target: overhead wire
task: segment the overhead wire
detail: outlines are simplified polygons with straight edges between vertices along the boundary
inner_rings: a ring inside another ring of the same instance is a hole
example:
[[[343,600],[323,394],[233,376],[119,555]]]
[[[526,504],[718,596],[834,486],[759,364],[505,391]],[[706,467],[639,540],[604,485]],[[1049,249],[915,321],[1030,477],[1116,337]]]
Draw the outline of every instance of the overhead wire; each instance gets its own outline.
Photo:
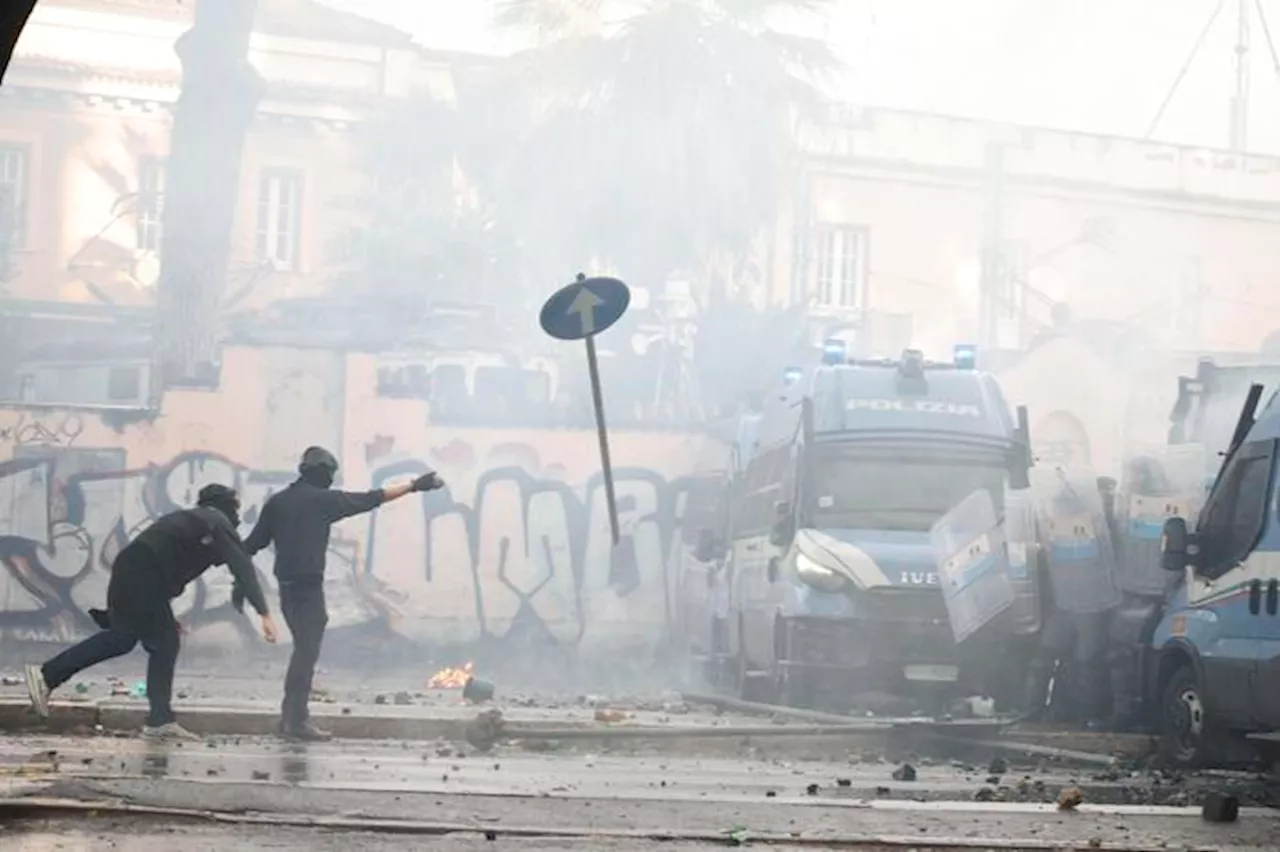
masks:
[[[1148,128],[1144,138],[1149,140],[1153,135],[1170,103],[1176,95],[1189,70],[1202,48],[1209,34],[1225,6],[1227,0],[1219,0],[1212,14],[1197,38],[1190,52],[1178,73]]]

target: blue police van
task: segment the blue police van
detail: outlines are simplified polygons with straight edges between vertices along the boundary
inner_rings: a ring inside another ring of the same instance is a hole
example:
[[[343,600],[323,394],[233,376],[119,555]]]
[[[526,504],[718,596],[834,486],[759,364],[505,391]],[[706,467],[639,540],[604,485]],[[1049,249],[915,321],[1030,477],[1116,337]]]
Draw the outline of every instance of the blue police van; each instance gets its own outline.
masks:
[[[1245,740],[1277,740],[1273,732],[1280,730],[1280,510],[1277,448],[1280,443],[1280,406],[1275,395],[1259,414],[1263,385],[1250,387],[1222,463],[1193,529],[1182,517],[1166,521],[1163,538],[1163,564],[1177,582],[1146,650],[1146,692],[1166,758],[1177,765],[1194,766],[1231,762],[1254,753]]]
[[[1025,488],[1030,458],[1025,412],[1013,417],[995,378],[978,370],[973,347],[957,347],[952,363],[928,362],[919,351],[907,350],[900,359],[849,360],[838,340],[827,342],[821,364],[789,370],[781,389],[767,398],[752,431],[750,449],[728,487],[727,533],[705,536],[716,544],[701,555],[724,566],[723,644],[733,680],[746,694],[767,695],[790,704],[812,704],[818,691],[993,695],[992,681],[1019,672],[1008,633],[995,629],[960,647],[953,637],[930,536],[932,526],[968,495],[985,488],[997,503],[1010,483]]]

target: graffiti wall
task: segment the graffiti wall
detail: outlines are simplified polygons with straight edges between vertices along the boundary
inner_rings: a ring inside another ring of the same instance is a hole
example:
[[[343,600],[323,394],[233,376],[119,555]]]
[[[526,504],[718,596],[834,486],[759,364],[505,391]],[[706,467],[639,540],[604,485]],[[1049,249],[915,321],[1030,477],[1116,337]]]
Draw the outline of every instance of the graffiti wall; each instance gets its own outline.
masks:
[[[450,486],[443,492],[412,496],[335,527],[327,573],[332,628],[380,622],[406,638],[437,645],[538,634],[566,645],[656,643],[664,635],[673,607],[666,564],[687,498],[686,479],[706,443],[693,435],[619,432],[612,437],[622,542],[612,547],[594,433],[577,431],[433,430],[419,423],[357,435],[348,416],[342,477],[346,488],[368,489],[436,468]],[[193,504],[198,489],[211,482],[233,484],[241,491],[246,535],[267,497],[293,480],[295,472],[278,464],[264,469],[214,448],[184,449],[155,458],[146,449],[172,441],[172,420],[107,429],[91,414],[0,411],[0,638],[22,641],[67,641],[91,630],[86,610],[104,601],[110,563],[127,540],[164,513]],[[214,567],[174,605],[193,638],[224,642],[247,636],[253,625],[230,608],[230,572]],[[271,551],[258,555],[259,569],[271,589]]]

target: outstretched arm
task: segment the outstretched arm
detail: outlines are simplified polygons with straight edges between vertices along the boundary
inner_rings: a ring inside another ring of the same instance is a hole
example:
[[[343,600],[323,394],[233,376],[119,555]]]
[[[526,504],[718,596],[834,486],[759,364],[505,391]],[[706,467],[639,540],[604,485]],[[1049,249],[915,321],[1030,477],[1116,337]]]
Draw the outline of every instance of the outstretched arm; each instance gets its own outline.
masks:
[[[364,492],[355,492],[333,491],[326,492],[326,516],[331,523],[349,517],[371,511],[384,503],[395,501],[411,493],[435,490],[444,487],[444,482],[433,472],[421,476],[409,482],[392,485],[385,488]]]

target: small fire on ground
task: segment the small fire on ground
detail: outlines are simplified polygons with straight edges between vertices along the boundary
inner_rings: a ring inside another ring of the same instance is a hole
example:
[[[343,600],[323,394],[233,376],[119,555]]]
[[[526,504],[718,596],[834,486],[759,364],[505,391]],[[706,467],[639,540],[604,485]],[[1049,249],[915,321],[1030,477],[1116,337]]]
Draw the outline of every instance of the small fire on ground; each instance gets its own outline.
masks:
[[[427,689],[437,689],[462,688],[473,675],[474,668],[473,663],[468,662],[461,667],[447,667],[439,671],[430,677],[427,682]]]

